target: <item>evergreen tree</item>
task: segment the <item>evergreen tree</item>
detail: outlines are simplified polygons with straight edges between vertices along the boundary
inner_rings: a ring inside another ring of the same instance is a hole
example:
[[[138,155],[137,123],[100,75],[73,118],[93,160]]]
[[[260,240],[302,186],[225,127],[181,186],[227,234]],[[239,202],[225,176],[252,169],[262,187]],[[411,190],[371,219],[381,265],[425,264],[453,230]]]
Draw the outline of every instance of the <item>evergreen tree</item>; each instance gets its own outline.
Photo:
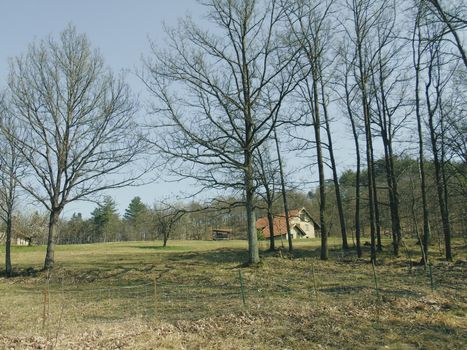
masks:
[[[129,204],[127,209],[125,210],[124,219],[129,222],[133,224],[144,214],[146,213],[148,209],[147,209],[146,205],[142,202],[140,197],[138,196],[137,196],[133,198]]]
[[[92,217],[92,221],[94,226],[94,237],[93,241],[103,241],[105,242],[111,240],[117,234],[116,230],[118,225],[118,221],[119,219],[115,201],[109,196],[106,196],[101,204],[91,213]]]

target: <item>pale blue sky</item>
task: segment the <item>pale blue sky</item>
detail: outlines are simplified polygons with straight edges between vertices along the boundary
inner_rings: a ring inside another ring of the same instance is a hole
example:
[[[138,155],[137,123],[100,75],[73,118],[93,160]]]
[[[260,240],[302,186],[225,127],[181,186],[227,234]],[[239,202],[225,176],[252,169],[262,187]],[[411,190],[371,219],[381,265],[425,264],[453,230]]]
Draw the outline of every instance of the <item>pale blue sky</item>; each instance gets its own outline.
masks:
[[[0,0],[0,89],[5,88],[8,71],[8,59],[25,52],[29,44],[37,39],[41,39],[49,35],[57,35],[70,23],[76,26],[78,31],[86,33],[93,47],[99,48],[107,64],[115,71],[123,69],[133,70],[141,65],[140,56],[148,53],[148,37],[161,42],[164,36],[163,23],[170,25],[176,24],[177,19],[188,14],[197,17],[202,16],[202,7],[194,0],[48,0]],[[137,195],[150,204],[156,200],[176,193],[180,186],[176,184],[152,184],[145,187],[116,190],[109,193],[117,202],[122,213],[132,198]],[[87,216],[96,205],[89,203],[75,203],[67,206],[64,215],[68,216],[77,210]],[[135,93],[145,93],[138,79],[130,74],[128,79]]]
[[[176,24],[177,19],[186,15],[191,15],[197,20],[205,12],[196,0],[28,0],[0,0],[0,89],[5,87],[8,70],[8,59],[25,52],[29,44],[37,39],[41,39],[49,35],[57,35],[70,23],[76,26],[78,31],[86,33],[93,46],[100,49],[108,65],[115,71],[126,69],[133,70],[141,67],[141,56],[149,53],[148,37],[159,42],[163,41],[164,36],[163,23],[170,25]],[[141,187],[116,190],[109,193],[117,202],[122,213],[133,196],[140,196],[144,202],[151,204],[155,201],[169,196],[174,198],[178,191],[187,187],[180,184],[166,183],[157,183]],[[66,206],[64,215],[69,216],[74,212],[82,212],[86,217],[96,205],[88,203],[76,203]],[[343,146],[350,143],[347,137],[337,137],[341,144],[339,158],[348,163],[353,154],[353,149]],[[130,74],[128,79],[135,93],[141,94],[144,103],[144,87],[135,76]],[[348,135],[348,131],[343,126],[336,132],[341,135]]]

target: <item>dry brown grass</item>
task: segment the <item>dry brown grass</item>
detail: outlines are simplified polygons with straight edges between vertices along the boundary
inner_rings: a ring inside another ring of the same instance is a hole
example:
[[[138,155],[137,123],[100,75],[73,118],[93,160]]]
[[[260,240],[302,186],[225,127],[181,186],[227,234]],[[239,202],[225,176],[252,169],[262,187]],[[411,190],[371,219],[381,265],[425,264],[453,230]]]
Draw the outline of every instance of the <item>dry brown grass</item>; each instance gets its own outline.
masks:
[[[352,252],[345,254],[338,249],[336,240],[329,262],[317,260],[318,241],[297,242],[294,258],[284,254],[263,252],[263,263],[255,267],[241,267],[246,258],[246,241],[216,242],[175,242],[167,249],[161,249],[158,242],[103,244],[58,247],[56,268],[48,280],[44,273],[39,272],[30,276],[20,275],[10,280],[0,278],[0,348],[13,349],[304,349],[462,349],[467,341],[466,248],[460,240],[455,242],[456,262],[446,264],[439,253],[432,257],[435,290],[431,290],[429,277],[422,267],[416,265],[417,247],[409,244],[409,253],[397,259],[386,253],[382,255],[376,268],[379,290],[379,299],[375,289],[371,266],[367,260],[357,260]],[[13,256],[17,271],[24,273],[30,266],[38,271],[43,257],[43,247],[17,248]],[[240,269],[245,284],[246,306],[242,303],[238,275]],[[48,291],[49,299],[44,321],[44,290]],[[152,280],[157,277],[156,298]]]

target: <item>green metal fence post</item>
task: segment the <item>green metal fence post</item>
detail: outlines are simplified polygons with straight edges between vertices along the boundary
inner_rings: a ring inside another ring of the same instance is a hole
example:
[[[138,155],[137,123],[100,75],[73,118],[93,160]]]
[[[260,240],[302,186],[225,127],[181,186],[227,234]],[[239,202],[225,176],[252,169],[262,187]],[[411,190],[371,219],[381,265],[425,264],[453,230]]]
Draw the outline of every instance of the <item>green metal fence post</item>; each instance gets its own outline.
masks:
[[[378,284],[377,279],[376,271],[374,261],[372,261],[372,268],[374,281],[376,293],[378,302],[380,301],[380,296]]]
[[[243,280],[242,274],[240,269],[239,271],[238,269],[239,277],[241,291],[242,301],[243,301],[243,305],[246,306],[246,299]]]
[[[430,262],[428,265],[429,269],[430,283],[431,287],[431,291],[434,292],[434,284],[432,272],[432,265]]]
[[[312,261],[311,263],[312,277],[313,280],[314,292],[316,300],[318,299],[317,289],[317,285],[316,281],[314,265]]]

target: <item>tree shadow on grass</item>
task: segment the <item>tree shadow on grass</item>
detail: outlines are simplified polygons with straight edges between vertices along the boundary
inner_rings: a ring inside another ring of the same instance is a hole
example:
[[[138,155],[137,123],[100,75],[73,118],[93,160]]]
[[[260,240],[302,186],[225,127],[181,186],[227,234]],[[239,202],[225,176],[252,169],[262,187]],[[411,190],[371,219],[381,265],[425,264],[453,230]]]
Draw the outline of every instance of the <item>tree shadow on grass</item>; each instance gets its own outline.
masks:
[[[225,263],[238,263],[240,264],[248,261],[248,251],[242,248],[221,248],[213,250],[175,254],[168,257],[168,260],[175,262],[182,262],[186,261],[202,263],[222,264]]]
[[[134,248],[146,250],[166,251],[185,251],[190,249],[188,247],[180,246],[171,246],[169,245],[165,247],[161,245],[154,246],[150,245],[152,246],[129,246],[130,248]]]

